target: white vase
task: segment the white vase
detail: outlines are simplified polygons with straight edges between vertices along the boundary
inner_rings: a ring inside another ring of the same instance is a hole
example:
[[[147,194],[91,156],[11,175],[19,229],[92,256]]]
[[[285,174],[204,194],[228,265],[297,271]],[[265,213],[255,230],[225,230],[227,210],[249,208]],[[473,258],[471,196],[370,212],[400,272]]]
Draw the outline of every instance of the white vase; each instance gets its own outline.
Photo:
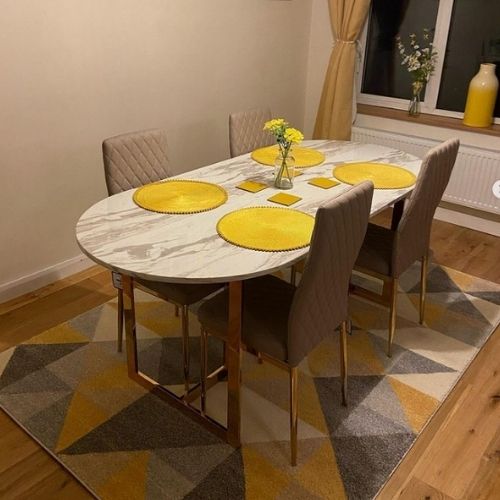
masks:
[[[498,80],[495,74],[496,65],[491,63],[481,64],[479,72],[473,78],[470,83],[467,98],[463,121],[465,125],[473,127],[489,127],[493,121],[493,115],[499,84]]]

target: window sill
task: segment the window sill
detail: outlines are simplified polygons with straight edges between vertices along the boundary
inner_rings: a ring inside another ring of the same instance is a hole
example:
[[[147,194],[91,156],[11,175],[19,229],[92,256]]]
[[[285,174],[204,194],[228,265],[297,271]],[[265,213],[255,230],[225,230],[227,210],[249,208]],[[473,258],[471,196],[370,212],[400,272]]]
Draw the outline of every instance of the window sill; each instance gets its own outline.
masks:
[[[406,111],[378,106],[363,104],[357,104],[357,112],[361,114],[391,119],[411,122],[426,125],[444,128],[448,128],[487,135],[500,137],[500,124],[494,124],[486,128],[475,128],[464,125],[460,119],[449,117],[422,113],[417,117],[410,117]]]

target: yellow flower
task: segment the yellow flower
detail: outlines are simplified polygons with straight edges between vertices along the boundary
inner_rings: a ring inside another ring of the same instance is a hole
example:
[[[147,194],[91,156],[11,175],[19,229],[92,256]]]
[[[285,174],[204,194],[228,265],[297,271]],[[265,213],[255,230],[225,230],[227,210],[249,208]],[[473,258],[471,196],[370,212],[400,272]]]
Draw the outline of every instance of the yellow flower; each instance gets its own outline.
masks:
[[[296,144],[300,143],[304,138],[303,134],[298,130],[294,128],[287,128],[284,133],[284,138],[287,142],[291,143]]]
[[[267,121],[264,125],[264,130],[269,130],[272,132],[286,126],[287,123],[286,123],[284,119],[280,118],[278,119],[273,119],[269,121]]]

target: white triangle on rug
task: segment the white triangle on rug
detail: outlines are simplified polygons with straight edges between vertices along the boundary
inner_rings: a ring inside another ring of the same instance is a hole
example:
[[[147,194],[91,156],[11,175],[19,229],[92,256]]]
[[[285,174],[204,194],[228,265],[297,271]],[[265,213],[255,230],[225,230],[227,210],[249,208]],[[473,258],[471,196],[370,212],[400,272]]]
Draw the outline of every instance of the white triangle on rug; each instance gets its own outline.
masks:
[[[281,441],[289,440],[290,436],[289,424],[290,420],[289,413],[245,386],[241,387],[241,443]],[[226,426],[227,388],[227,383],[218,383],[207,392],[207,415]],[[298,429],[298,438],[302,439],[327,437],[324,433],[299,418]],[[198,400],[194,405],[199,406]]]
[[[419,311],[415,305],[410,299],[409,295],[405,293],[399,293],[397,299],[397,315],[415,323],[419,323]]]
[[[16,348],[17,347],[12,347],[2,352],[0,352],[0,376],[1,376],[14,352]]]
[[[92,341],[115,341],[117,338],[117,310],[108,301],[102,308],[101,313],[96,325],[92,339]]]
[[[488,320],[490,324],[494,326],[498,324],[500,320],[500,306],[491,302],[485,300],[468,294],[465,294],[468,299],[481,314]]]
[[[107,341],[116,341],[117,337],[117,310],[113,307],[106,303],[102,309],[100,317],[96,325],[94,334],[92,338],[92,342]],[[137,337],[140,339],[159,339],[160,337],[154,332],[139,324],[137,326]],[[123,333],[123,341],[125,344],[125,330]]]
[[[417,326],[410,328],[397,328],[395,334],[394,343],[403,347],[431,360],[444,365],[455,370],[461,371],[466,367],[473,356],[477,353],[478,349],[444,334],[426,327]],[[370,332],[384,339],[387,339],[387,329],[382,330],[370,330]]]
[[[390,374],[389,377],[393,378],[415,389],[440,401],[442,401],[451,389],[460,376],[460,372],[437,372],[439,373],[405,374]]]

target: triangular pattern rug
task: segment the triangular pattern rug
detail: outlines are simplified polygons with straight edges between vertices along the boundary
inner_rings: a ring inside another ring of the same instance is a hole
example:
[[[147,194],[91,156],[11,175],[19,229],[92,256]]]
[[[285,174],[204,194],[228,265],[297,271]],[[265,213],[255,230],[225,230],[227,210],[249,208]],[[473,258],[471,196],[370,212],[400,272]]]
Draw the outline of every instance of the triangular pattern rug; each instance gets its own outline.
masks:
[[[289,463],[288,379],[286,373],[266,363],[260,365],[251,355],[244,355],[242,405],[242,447],[237,451],[127,378],[125,355],[116,351],[116,304],[114,300],[41,334],[23,344],[0,353],[0,405],[95,494],[102,499],[182,498],[239,499],[291,498],[372,499],[500,321],[500,286],[436,265],[429,272],[426,325],[418,325],[419,266],[413,266],[402,278],[393,359],[385,357],[388,310],[358,299],[351,299],[352,335],[348,338],[349,360],[349,407],[341,407],[337,332],[318,346],[300,366],[299,389],[299,465],[293,469]],[[182,387],[180,324],[170,305],[137,291],[137,312],[141,370],[172,387]],[[225,414],[225,388],[222,382],[208,392],[209,409],[215,417]],[[199,371],[199,331],[194,308],[190,316],[193,379]],[[221,356],[221,346],[212,338],[209,357],[215,367]]]

